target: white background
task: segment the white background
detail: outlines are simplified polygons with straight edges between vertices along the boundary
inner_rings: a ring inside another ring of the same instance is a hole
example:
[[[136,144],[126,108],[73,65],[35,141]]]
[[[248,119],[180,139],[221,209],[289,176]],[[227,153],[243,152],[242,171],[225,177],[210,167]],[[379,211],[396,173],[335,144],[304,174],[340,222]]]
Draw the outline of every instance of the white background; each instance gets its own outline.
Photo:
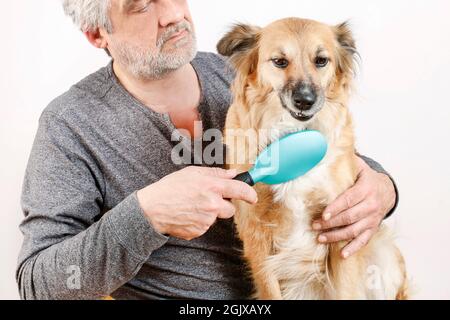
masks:
[[[279,18],[290,16],[308,17],[332,24],[351,18],[362,58],[362,69],[357,81],[358,92],[351,106],[355,119],[359,150],[377,160],[395,177],[400,190],[401,202],[398,210],[390,222],[398,234],[398,242],[406,258],[408,270],[415,285],[416,298],[431,299],[450,299],[450,103],[450,2],[446,0],[380,0],[374,1],[338,0],[233,0],[221,1],[189,0],[196,25],[200,50],[214,51],[216,42],[230,23],[240,21],[263,25]],[[0,165],[0,299],[18,299],[14,275],[16,260],[22,237],[17,228],[22,216],[19,203],[23,175],[40,114],[49,102],[83,77],[106,64],[108,60],[103,51],[93,49],[64,15],[58,0],[3,1],[0,16],[0,93]]]

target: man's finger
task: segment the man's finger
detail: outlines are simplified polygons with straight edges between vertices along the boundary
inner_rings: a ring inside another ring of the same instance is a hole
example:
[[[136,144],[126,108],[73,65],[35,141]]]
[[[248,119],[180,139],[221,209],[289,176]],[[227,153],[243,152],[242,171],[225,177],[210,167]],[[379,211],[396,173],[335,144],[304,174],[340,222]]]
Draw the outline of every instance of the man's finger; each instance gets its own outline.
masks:
[[[358,204],[344,211],[337,215],[332,217],[329,221],[320,220],[314,221],[313,225],[313,229],[317,231],[331,229],[351,225],[357,222],[363,218],[366,217],[369,210],[367,203],[363,201]]]
[[[342,194],[324,210],[322,217],[323,221],[327,221],[343,212],[344,211],[349,209],[355,206],[364,200],[365,196],[365,191],[360,185],[357,180],[355,185]]]
[[[225,200],[223,200],[223,202],[221,206],[224,209],[218,214],[218,218],[223,219],[228,219],[232,218],[235,214],[236,210],[235,206],[229,201]]]
[[[343,241],[347,241],[352,240],[356,238],[366,230],[370,228],[370,219],[364,219],[354,224],[349,226],[324,233],[318,236],[318,241],[321,243],[333,243]]]
[[[257,201],[257,194],[255,190],[251,187],[245,183],[240,181],[229,180],[222,182],[222,197],[226,199],[230,199],[246,201],[250,204],[255,204]]]
[[[194,170],[198,170],[197,171],[199,174],[204,175],[225,179],[231,179],[235,177],[236,177],[237,173],[234,169],[230,170],[226,170],[221,168],[215,167],[190,167]]]
[[[374,233],[374,229],[368,229],[348,244],[341,252],[342,257],[345,259],[353,255],[361,249],[367,245],[371,238]]]

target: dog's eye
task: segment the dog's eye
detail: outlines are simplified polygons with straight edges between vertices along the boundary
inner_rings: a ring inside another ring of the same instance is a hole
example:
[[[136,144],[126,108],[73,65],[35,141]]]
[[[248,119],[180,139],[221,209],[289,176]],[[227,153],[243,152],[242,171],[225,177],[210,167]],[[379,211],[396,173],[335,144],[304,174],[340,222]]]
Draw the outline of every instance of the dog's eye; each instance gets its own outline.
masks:
[[[287,68],[289,64],[288,60],[284,58],[275,58],[277,59],[272,59],[272,61],[275,66],[275,67],[283,69]]]
[[[329,62],[329,59],[325,57],[318,57],[315,59],[315,63],[316,67],[321,68],[325,67]]]

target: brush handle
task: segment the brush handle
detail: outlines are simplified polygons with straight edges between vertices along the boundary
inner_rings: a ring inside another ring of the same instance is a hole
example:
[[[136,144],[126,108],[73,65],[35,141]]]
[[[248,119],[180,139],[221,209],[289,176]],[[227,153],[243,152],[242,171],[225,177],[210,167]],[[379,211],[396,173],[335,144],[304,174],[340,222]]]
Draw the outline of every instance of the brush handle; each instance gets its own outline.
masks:
[[[234,180],[241,181],[251,186],[254,186],[255,184],[255,183],[252,177],[249,172],[245,172],[241,174],[240,174],[233,179]]]

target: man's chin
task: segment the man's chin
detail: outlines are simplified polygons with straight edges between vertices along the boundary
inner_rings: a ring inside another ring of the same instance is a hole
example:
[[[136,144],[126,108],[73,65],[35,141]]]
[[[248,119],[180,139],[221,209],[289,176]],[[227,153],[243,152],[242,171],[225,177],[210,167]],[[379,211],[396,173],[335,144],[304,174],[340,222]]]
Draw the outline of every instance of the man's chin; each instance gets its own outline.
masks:
[[[196,50],[196,45],[190,37],[185,37],[187,38],[180,39],[179,41],[172,43],[165,43],[160,52],[161,55],[171,55],[169,56],[177,55],[181,57],[187,57],[191,58],[196,55],[197,49]]]
[[[189,63],[194,59],[197,53],[195,42],[190,42],[191,46],[187,41],[186,46],[176,47],[172,45],[164,45],[159,52],[153,53],[147,52],[136,55],[136,54],[132,52],[132,48],[128,48],[117,61],[120,61],[123,66],[127,69],[130,74],[137,78],[145,80],[159,80],[163,78],[167,75]]]

